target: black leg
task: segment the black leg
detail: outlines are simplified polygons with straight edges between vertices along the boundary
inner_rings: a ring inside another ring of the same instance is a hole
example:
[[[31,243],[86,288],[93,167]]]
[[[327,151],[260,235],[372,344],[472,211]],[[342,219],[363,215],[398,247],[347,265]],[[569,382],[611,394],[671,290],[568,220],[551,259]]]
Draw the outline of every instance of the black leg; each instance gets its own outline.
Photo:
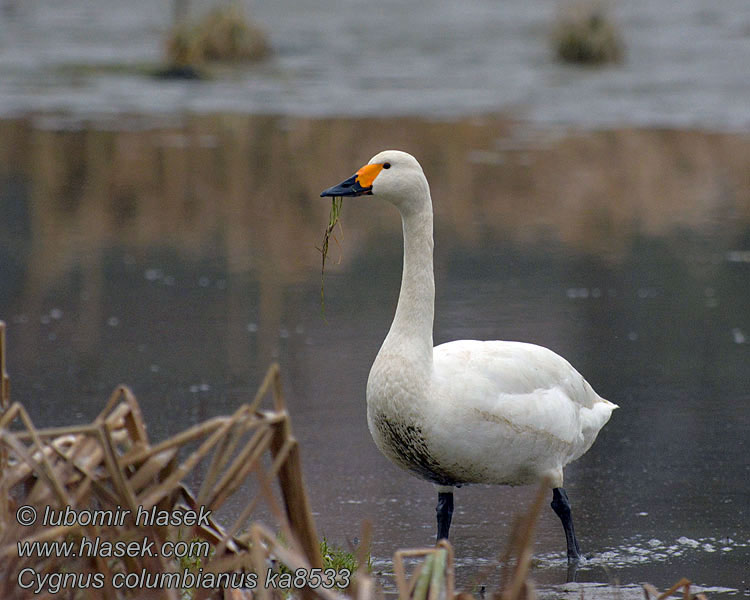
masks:
[[[444,539],[448,539],[450,526],[454,507],[453,496],[453,492],[438,492],[438,501],[436,509],[437,515],[437,524],[438,528],[437,537],[437,541]]]
[[[574,530],[570,505],[566,492],[563,488],[553,488],[553,499],[550,506],[561,520],[566,537],[568,563],[581,561],[582,557],[576,536]]]

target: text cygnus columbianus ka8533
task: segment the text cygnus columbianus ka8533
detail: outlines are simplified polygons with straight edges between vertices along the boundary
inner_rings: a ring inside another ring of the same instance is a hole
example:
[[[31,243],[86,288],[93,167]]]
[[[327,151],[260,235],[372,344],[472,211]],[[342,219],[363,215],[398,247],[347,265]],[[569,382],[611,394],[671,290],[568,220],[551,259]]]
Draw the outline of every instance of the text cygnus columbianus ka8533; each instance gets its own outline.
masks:
[[[465,483],[520,485],[547,479],[553,486],[552,507],[561,520],[566,535],[568,560],[577,562],[582,557],[574,531],[569,502],[563,486],[563,467],[589,450],[599,432],[617,406],[599,396],[586,381],[566,360],[545,347],[520,342],[459,340],[432,347],[435,288],[433,266],[433,210],[428,182],[417,160],[405,152],[390,150],[377,154],[352,177],[322,192],[321,196],[354,196],[371,195],[395,204],[403,219],[404,257],[401,287],[393,323],[371,368],[367,385],[367,414],[369,430],[377,446],[391,461],[438,486],[437,539],[448,537],[453,509],[453,487]]]

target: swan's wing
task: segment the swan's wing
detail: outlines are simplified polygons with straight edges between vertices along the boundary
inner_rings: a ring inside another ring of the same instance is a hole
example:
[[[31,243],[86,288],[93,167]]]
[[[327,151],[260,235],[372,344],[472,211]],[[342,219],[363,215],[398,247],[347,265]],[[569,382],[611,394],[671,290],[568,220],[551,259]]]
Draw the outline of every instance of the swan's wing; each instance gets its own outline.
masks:
[[[570,461],[588,449],[616,406],[598,395],[578,372],[564,359],[550,350],[536,345],[518,342],[461,340],[440,345],[434,349],[435,385],[444,402],[458,406],[484,421],[497,423],[518,434],[533,433],[566,446]]]
[[[441,378],[458,382],[462,379],[467,385],[490,386],[499,394],[510,395],[525,395],[559,389],[565,393],[571,401],[582,406],[591,407],[600,397],[574,368],[563,358],[549,349],[532,344],[519,342],[460,340],[439,345],[434,348],[435,373],[440,373]]]

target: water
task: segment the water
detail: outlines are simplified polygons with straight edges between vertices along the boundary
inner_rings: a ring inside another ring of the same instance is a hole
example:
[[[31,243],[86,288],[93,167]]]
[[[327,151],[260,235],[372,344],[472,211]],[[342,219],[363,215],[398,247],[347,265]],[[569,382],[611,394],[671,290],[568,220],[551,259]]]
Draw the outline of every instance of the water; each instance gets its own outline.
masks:
[[[320,245],[330,203],[318,191],[343,179],[384,145],[400,147],[418,155],[431,182],[436,214],[436,343],[458,338],[519,339],[548,346],[569,359],[602,395],[621,405],[590,452],[566,470],[566,482],[587,564],[578,574],[579,582],[653,583],[662,590],[684,576],[700,584],[746,593],[750,550],[749,482],[750,276],[750,137],[736,134],[627,129],[569,134],[526,127],[501,117],[457,120],[387,119],[315,119],[214,114],[180,119],[134,118],[108,122],[49,117],[0,120],[0,317],[8,322],[13,398],[24,402],[38,426],[88,421],[98,413],[116,383],[130,384],[141,402],[152,440],[160,440],[212,415],[227,413],[252,396],[271,360],[280,361],[295,432],[302,446],[305,476],[320,533],[342,545],[358,536],[363,518],[374,523],[373,557],[387,587],[392,550],[433,542],[435,490],[389,464],[377,451],[366,429],[364,391],[369,367],[388,328],[397,297],[401,263],[400,227],[396,210],[367,197],[344,202],[340,247],[332,242],[325,284],[327,321],[320,316]],[[531,500],[534,489],[471,486],[457,491],[453,531],[460,586],[497,582],[495,559],[506,545],[512,520]],[[544,509],[536,537],[534,579],[544,586],[565,581],[564,537],[553,511]]]
[[[269,33],[276,55],[266,63],[229,72],[219,71],[214,79],[203,83],[158,81],[144,73],[161,62],[165,33],[172,21],[172,3],[147,0],[69,0],[65,2],[4,0],[0,5],[0,113],[7,115],[34,111],[65,111],[80,115],[227,111],[303,115],[461,115],[502,111],[539,123],[603,127],[646,125],[734,130],[750,128],[750,4],[745,0],[622,0],[610,3],[628,48],[624,64],[608,69],[576,69],[556,64],[549,46],[550,31],[560,5],[556,0],[525,0],[521,2],[426,0],[381,2],[376,9],[365,0],[270,1],[249,3],[251,14]],[[192,4],[194,15],[217,2],[213,0],[195,0]]]

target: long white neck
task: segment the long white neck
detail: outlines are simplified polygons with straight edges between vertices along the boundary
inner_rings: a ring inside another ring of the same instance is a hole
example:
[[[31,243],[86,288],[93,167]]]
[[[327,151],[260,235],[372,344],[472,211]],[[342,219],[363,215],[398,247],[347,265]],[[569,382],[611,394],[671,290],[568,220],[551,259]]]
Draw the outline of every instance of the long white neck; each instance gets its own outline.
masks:
[[[381,354],[393,356],[401,355],[410,362],[416,361],[416,366],[431,370],[433,357],[433,325],[435,292],[433,266],[433,217],[429,191],[425,191],[426,196],[424,203],[412,210],[402,211],[402,219],[404,242],[404,257],[401,287],[395,317],[381,349]]]

